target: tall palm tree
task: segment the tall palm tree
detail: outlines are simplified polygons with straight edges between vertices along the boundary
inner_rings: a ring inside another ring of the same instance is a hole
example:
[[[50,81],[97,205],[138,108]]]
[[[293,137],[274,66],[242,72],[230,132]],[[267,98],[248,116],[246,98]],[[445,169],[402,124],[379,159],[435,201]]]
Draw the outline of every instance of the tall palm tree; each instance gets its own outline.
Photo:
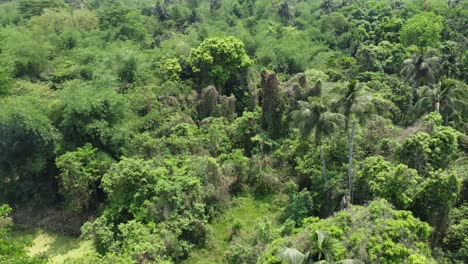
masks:
[[[438,77],[440,66],[441,59],[435,56],[431,57],[427,57],[429,53],[425,56],[421,55],[416,55],[412,57],[414,58],[407,59],[403,62],[403,66],[401,74],[404,74],[406,80],[412,82],[412,86],[411,93],[409,100],[409,105],[411,109],[416,91],[420,84],[420,83],[425,82],[431,83],[436,81]]]
[[[300,101],[298,102],[300,109],[292,112],[293,126],[298,127],[301,138],[307,138],[314,133],[315,145],[319,147],[322,164],[322,172],[325,183],[328,183],[326,164],[326,162],[322,146],[322,139],[327,136],[331,135],[334,131],[344,119],[343,114],[329,112],[321,98],[311,98],[308,102]]]
[[[464,83],[460,81],[452,79],[442,79],[440,82],[434,85],[424,86],[419,90],[419,94],[420,98],[415,105],[416,110],[421,113],[435,111],[440,113],[444,120],[444,124],[447,126],[450,118],[454,119],[461,118],[468,112],[467,106],[468,86]]]
[[[348,141],[349,150],[348,161],[348,188],[350,201],[352,201],[352,177],[353,173],[352,169],[353,159],[353,149],[356,125],[359,121],[362,125],[373,112],[373,98],[365,88],[367,86],[358,85],[357,81],[353,80],[343,89],[341,86],[335,93],[341,96],[333,103],[336,109],[341,110],[345,117],[345,129]]]

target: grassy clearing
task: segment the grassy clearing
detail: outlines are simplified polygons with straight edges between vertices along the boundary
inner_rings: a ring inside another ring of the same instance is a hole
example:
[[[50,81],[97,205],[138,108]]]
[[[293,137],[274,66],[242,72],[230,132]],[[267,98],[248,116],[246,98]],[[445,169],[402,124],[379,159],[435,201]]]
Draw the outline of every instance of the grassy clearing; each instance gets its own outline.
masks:
[[[48,263],[64,263],[67,259],[71,259],[85,255],[85,254],[94,252],[94,248],[91,241],[82,240],[78,238],[62,234],[44,232],[43,230],[37,229],[28,229],[26,230],[17,230],[13,232],[13,239],[23,239],[26,237],[32,241],[26,249],[28,255],[48,259]]]
[[[235,222],[240,223],[242,227],[241,232],[245,233],[249,233],[254,231],[256,221],[258,221],[267,216],[276,214],[272,205],[272,196],[257,198],[250,196],[245,197],[239,197],[234,199],[233,206],[217,218],[212,224],[212,236],[206,248],[196,249],[194,250],[188,260],[183,263],[188,264],[214,264],[223,263],[223,256],[229,245],[229,233],[230,229]]]

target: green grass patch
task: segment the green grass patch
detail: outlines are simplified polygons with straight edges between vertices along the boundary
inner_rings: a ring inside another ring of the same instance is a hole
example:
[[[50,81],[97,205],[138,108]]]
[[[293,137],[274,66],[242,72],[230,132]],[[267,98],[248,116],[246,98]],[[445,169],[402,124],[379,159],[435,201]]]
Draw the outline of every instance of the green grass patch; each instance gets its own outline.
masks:
[[[68,259],[76,258],[95,251],[92,241],[83,240],[75,237],[63,234],[53,233],[46,232],[40,229],[28,229],[26,230],[16,230],[12,232],[12,239],[15,239],[23,241],[27,238],[29,242],[25,249],[28,255],[39,257],[43,259],[47,259],[49,263],[63,263]]]
[[[224,212],[214,220],[211,225],[212,231],[212,236],[206,248],[194,249],[189,259],[184,262],[186,264],[214,264],[223,263],[223,256],[229,245],[229,237],[230,229],[236,222],[242,224],[241,232],[247,234],[253,232],[256,225],[256,222],[268,216],[276,215],[276,211],[273,205],[273,196],[267,196],[259,198],[251,196],[234,198],[231,208]]]

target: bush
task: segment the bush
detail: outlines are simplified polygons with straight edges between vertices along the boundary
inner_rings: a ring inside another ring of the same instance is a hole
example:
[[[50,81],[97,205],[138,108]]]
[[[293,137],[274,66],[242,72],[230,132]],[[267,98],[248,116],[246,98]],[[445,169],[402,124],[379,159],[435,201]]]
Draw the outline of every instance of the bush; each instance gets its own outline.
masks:
[[[383,157],[375,156],[377,157],[370,157],[365,160],[357,174],[354,202],[361,203],[371,200],[377,197],[384,198],[394,205],[399,209],[407,209],[413,205],[415,199],[419,194],[422,178],[418,175],[417,171],[402,164],[394,165],[387,161],[385,161]]]
[[[56,165],[60,170],[61,172],[58,176],[60,187],[60,192],[65,198],[70,209],[78,213],[86,211],[96,206],[98,202],[102,202],[102,198],[99,195],[99,184],[102,176],[107,170],[113,160],[108,155],[94,148],[90,144],[86,144],[83,148],[78,148],[72,152],[68,152],[60,156],[56,160]]]
[[[24,96],[10,97],[4,99],[0,99],[0,105],[2,105],[2,111],[0,111],[0,188],[2,191],[1,199],[14,198],[29,199],[34,192],[44,184],[50,187],[51,181],[46,177],[41,177],[48,165],[49,159],[52,157],[54,149],[60,138],[56,130],[52,125],[48,115],[49,108],[42,101],[34,97]]]

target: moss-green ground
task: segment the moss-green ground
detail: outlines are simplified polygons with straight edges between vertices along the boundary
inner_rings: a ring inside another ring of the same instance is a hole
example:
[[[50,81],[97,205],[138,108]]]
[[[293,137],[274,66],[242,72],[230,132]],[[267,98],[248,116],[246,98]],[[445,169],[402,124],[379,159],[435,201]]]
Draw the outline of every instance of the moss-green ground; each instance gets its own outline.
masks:
[[[91,241],[87,241],[67,235],[45,232],[39,229],[28,229],[26,230],[15,230],[12,235],[13,239],[23,240],[28,239],[30,243],[26,248],[27,254],[31,256],[37,256],[48,260],[48,263],[64,263],[67,259],[71,259],[82,256],[87,253],[92,253],[94,249]]]

